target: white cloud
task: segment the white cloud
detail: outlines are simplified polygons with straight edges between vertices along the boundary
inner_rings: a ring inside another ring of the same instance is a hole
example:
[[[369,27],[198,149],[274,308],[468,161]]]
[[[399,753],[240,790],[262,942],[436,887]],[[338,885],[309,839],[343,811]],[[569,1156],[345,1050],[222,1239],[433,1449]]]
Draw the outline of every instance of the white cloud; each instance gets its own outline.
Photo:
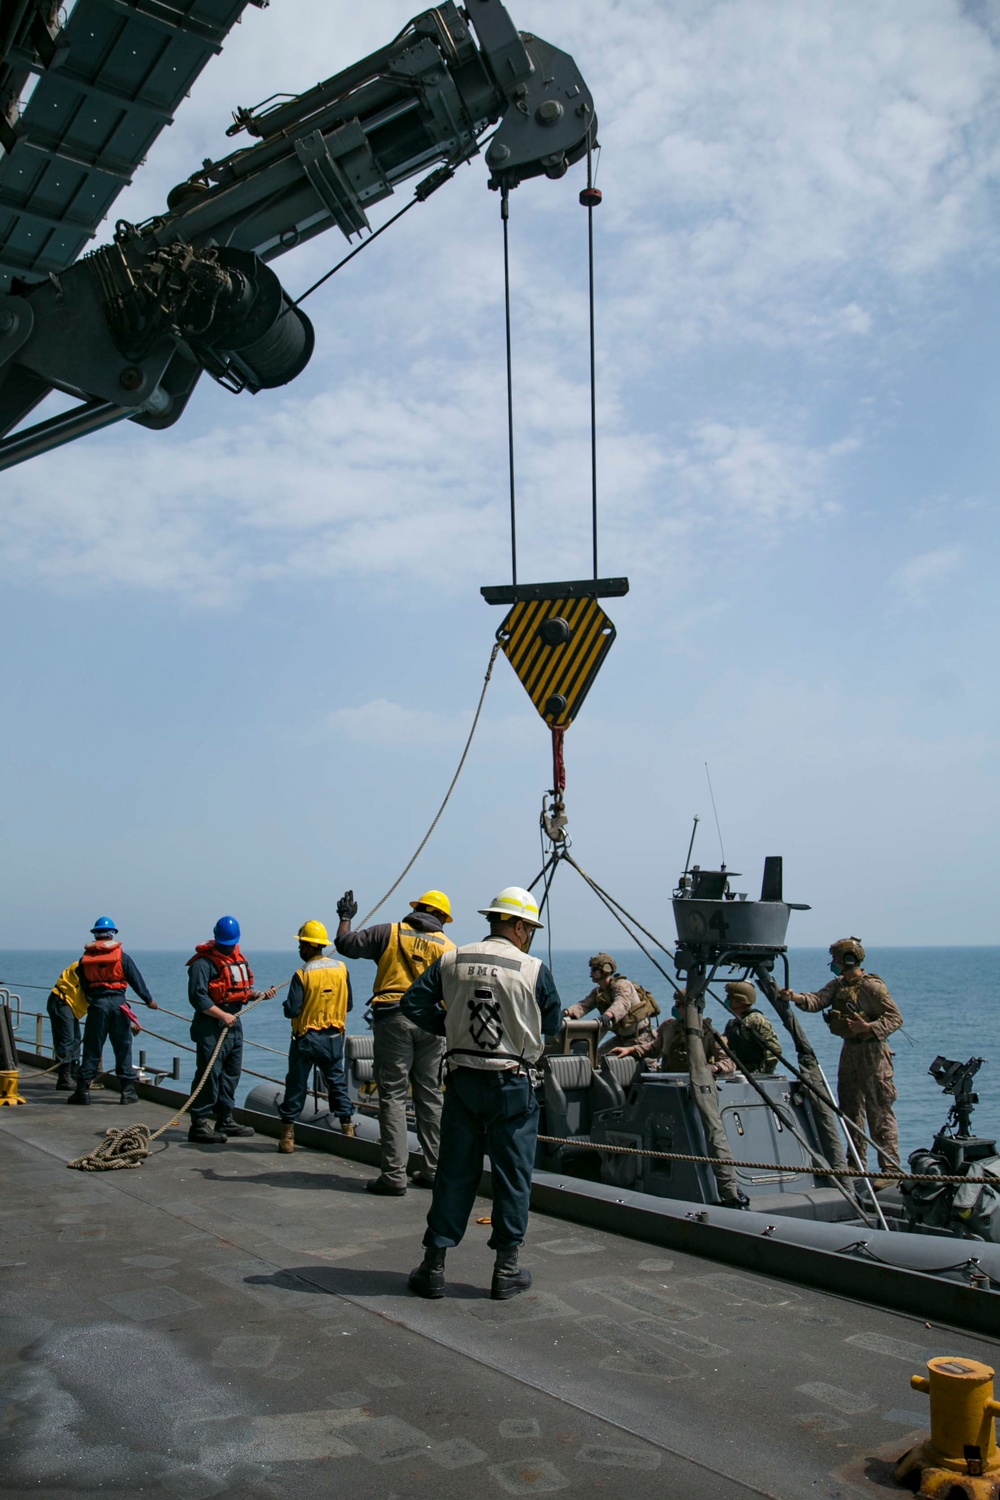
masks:
[[[953,578],[960,568],[963,560],[963,549],[958,544],[931,550],[920,554],[899,565],[891,575],[890,582],[892,589],[902,603],[911,606],[918,606],[927,602],[928,595]]]
[[[384,747],[394,756],[401,745],[410,750],[423,749],[440,750],[454,756],[456,766],[473,722],[473,709],[456,713],[406,706],[380,697],[358,706],[340,708],[326,715],[321,732],[324,738],[373,748]],[[481,741],[495,752],[498,748],[523,750],[537,743],[538,725],[527,715],[521,714],[480,721]]]

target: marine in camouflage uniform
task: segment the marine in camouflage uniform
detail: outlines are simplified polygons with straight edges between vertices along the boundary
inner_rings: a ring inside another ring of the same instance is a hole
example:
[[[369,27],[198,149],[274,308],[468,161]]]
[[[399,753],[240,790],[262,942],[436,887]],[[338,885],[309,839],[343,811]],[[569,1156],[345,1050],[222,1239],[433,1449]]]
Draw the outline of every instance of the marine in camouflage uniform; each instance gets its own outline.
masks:
[[[564,1018],[572,1020],[581,1019],[595,1009],[599,1012],[603,1033],[612,1033],[601,1049],[611,1051],[610,1043],[629,1046],[646,1037],[652,1038],[652,1008],[631,981],[618,972],[614,957],[602,952],[589,959],[590,976],[596,980],[595,988],[580,1002],[564,1010]]]
[[[844,1040],[838,1070],[838,1095],[840,1107],[857,1129],[852,1131],[861,1161],[866,1162],[867,1144],[858,1131],[865,1128],[877,1147],[880,1169],[891,1172],[899,1170],[898,1129],[892,1106],[898,1095],[894,1084],[892,1053],[886,1039],[902,1025],[902,1016],[880,977],[861,968],[866,952],[857,937],[838,940],[830,947],[831,967],[837,977],[816,993],[781,992],[781,996],[807,1012],[823,1012],[832,1033]]]
[[[651,1030],[642,1036],[633,1045],[613,1048],[613,1055],[634,1056],[654,1064],[658,1061],[661,1071],[688,1073],[689,1065],[682,1007],[675,1004],[671,1018],[664,1021],[654,1034]],[[718,1037],[708,1018],[704,1017],[702,1021],[703,1042],[706,1060],[714,1074],[735,1072],[735,1066],[719,1045]]]
[[[757,995],[754,985],[748,980],[726,982],[727,1006],[734,1016],[726,1025],[723,1036],[738,1065],[744,1072],[756,1074],[772,1074],[776,1069],[780,1051],[780,1043],[775,1029],[770,1020],[755,1008]]]

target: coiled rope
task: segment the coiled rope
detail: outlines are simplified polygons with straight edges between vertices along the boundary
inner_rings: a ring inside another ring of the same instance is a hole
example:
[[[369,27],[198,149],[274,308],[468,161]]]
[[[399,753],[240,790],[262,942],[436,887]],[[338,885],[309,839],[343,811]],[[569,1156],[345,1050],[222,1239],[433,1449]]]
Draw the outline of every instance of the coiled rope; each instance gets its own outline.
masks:
[[[229,1033],[229,1027],[225,1027],[221,1032],[209,1061],[194,1089],[178,1110],[164,1125],[154,1132],[145,1124],[137,1123],[120,1130],[113,1127],[106,1130],[104,1139],[94,1150],[68,1162],[66,1167],[83,1171],[102,1171],[139,1168],[150,1153],[152,1144],[168,1130],[178,1123],[202,1090],[212,1071]],[[242,1008],[240,1018],[272,995],[266,993]],[[288,980],[276,988],[281,988],[292,981]]]

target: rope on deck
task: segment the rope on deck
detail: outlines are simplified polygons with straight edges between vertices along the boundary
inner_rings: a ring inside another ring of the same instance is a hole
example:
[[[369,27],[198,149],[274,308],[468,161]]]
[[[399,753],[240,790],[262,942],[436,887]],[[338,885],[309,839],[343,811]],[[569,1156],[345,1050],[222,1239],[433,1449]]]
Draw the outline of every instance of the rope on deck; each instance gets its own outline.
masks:
[[[106,1130],[103,1141],[93,1150],[67,1163],[68,1168],[84,1171],[100,1171],[139,1168],[150,1153],[152,1144],[169,1129],[178,1123],[200,1093],[212,1071],[229,1031],[228,1027],[222,1030],[210,1059],[194,1089],[176,1113],[164,1125],[153,1133],[147,1125],[137,1123],[120,1130],[112,1127]],[[241,1017],[271,996],[265,993],[243,1007],[240,1013]]]

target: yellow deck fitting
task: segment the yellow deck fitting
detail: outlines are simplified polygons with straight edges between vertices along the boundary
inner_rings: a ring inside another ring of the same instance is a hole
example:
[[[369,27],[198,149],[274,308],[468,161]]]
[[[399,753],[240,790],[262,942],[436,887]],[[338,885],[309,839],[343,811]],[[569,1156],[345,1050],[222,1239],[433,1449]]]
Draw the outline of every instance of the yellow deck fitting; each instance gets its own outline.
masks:
[[[24,1097],[20,1095],[18,1088],[18,1079],[19,1075],[17,1070],[11,1071],[0,1071],[0,1106],[15,1106],[27,1103]]]
[[[927,1500],[1000,1500],[1000,1461],[995,1440],[994,1419],[1000,1412],[1000,1403],[993,1399],[994,1370],[984,1363],[960,1357],[937,1357],[927,1361],[928,1376],[912,1375],[911,1388],[930,1394],[931,1438],[905,1453],[895,1468],[895,1481]]]

